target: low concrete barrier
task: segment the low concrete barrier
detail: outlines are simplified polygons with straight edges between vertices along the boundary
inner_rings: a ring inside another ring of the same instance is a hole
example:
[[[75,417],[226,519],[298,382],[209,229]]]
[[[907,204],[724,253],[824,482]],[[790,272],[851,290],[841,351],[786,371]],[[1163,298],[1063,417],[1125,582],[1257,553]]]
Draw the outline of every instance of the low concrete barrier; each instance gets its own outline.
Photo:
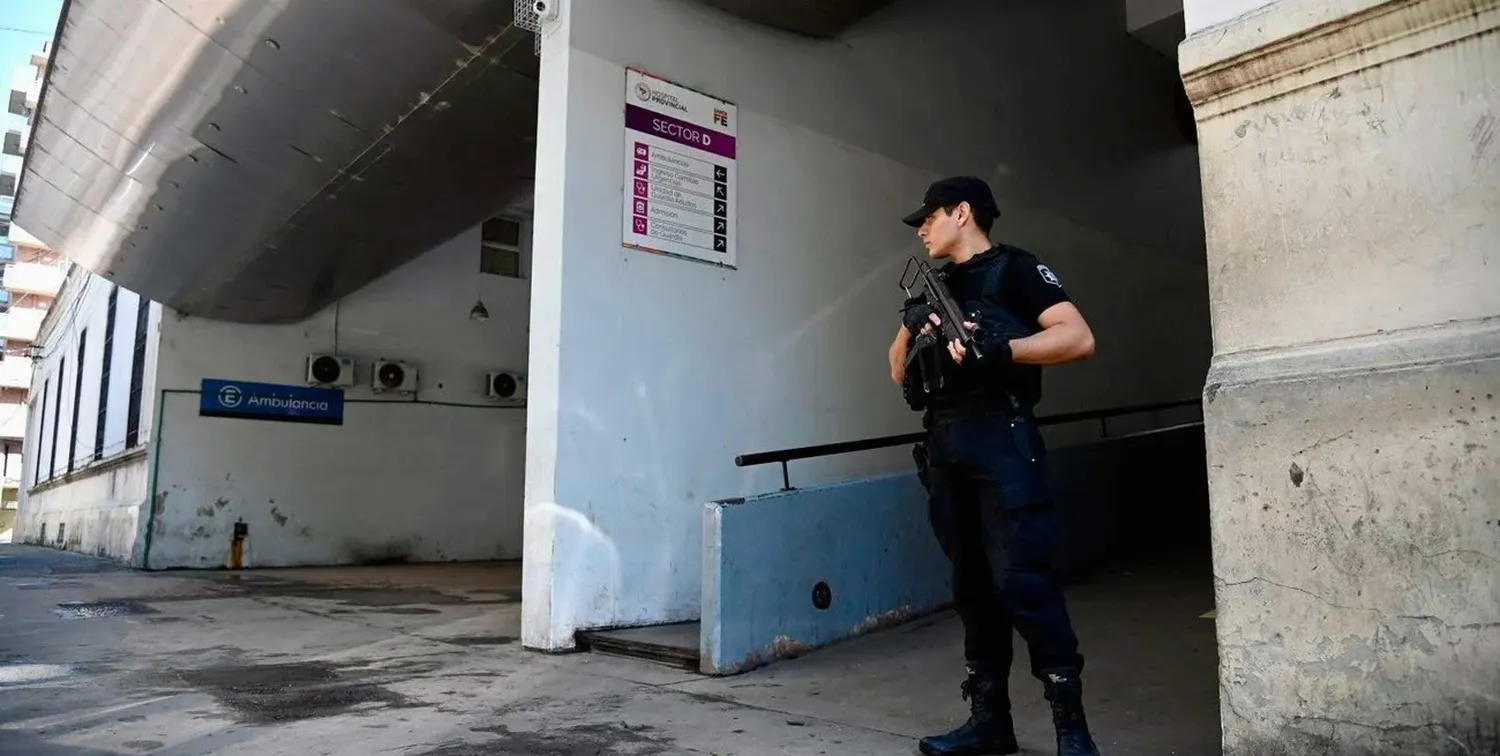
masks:
[[[701,638],[702,672],[717,675],[735,674],[836,641],[899,623],[935,610],[950,601],[950,571],[928,523],[925,494],[914,472],[707,504],[704,517],[704,551]]]
[[[704,510],[701,669],[707,674],[730,675],[934,611],[951,602],[951,572],[928,523],[925,494],[913,472],[711,503]],[[1209,540],[1207,488],[1202,425],[1193,424],[1053,450],[1046,463],[1060,512],[1062,544],[1057,565],[1066,581],[1082,580],[1092,571],[1181,549],[1207,549]]]

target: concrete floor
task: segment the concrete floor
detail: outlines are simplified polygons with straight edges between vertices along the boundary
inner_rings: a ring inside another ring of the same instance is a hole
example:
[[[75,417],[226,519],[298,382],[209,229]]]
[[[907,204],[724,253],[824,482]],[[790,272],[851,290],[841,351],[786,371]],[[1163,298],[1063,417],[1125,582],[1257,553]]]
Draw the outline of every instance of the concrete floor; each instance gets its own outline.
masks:
[[[459,565],[198,573],[136,573],[81,556],[25,546],[0,546],[0,755],[91,756],[106,754],[392,754],[399,756],[577,756],[603,754],[913,754],[919,735],[945,729],[961,718],[958,622],[947,613],[732,678],[708,678],[637,660],[590,654],[548,656],[519,647],[519,566]],[[1107,756],[1219,754],[1213,622],[1199,617],[1212,606],[1212,584],[1201,561],[1196,565],[1144,568],[1070,589],[1070,601],[1088,657],[1086,693],[1097,738]],[[1029,754],[1052,753],[1050,726],[1039,685],[1018,670],[1013,682],[1019,735]]]

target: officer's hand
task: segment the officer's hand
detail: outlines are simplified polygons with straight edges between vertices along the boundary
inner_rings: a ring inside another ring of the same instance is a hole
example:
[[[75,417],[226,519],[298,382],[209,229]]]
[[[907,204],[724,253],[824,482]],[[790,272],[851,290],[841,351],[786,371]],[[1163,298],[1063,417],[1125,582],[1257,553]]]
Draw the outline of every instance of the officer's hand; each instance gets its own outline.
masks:
[[[924,331],[930,328],[929,323],[938,323],[937,317],[931,305],[924,302],[916,302],[908,304],[903,315],[903,324],[912,335],[917,335],[920,331]]]
[[[956,364],[962,364],[965,355],[967,351],[959,340],[953,340],[947,345],[950,353]],[[968,321],[964,321],[963,325],[965,329],[971,332],[977,329],[978,325]]]

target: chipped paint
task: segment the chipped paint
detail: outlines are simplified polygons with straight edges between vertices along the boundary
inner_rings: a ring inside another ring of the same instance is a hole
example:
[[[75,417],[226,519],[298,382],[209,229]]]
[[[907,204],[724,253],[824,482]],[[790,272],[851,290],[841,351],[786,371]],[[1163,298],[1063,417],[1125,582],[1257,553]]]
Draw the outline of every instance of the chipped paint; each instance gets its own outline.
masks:
[[[852,636],[857,636],[905,623],[919,617],[921,613],[916,606],[908,604],[889,611],[868,616],[860,623],[850,630]]]

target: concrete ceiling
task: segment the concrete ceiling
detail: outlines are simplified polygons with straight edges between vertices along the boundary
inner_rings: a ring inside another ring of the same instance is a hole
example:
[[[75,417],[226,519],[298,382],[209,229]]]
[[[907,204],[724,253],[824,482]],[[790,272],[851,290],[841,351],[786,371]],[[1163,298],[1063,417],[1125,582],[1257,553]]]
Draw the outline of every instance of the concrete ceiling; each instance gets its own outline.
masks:
[[[512,25],[513,0],[69,0],[14,211],[19,224],[83,265],[151,298],[193,315],[248,322],[298,321],[530,193],[536,121],[537,63],[530,34]]]
[[[798,34],[822,38],[834,38],[863,18],[891,3],[894,0],[699,0],[705,3],[747,20]]]
[[[14,214],[20,225],[89,269],[189,315],[241,322],[298,322],[454,235],[525,200],[531,191],[536,121],[537,60],[531,35],[515,25],[511,0],[67,0]],[[830,39],[892,0],[699,0],[726,12],[793,33]]]

